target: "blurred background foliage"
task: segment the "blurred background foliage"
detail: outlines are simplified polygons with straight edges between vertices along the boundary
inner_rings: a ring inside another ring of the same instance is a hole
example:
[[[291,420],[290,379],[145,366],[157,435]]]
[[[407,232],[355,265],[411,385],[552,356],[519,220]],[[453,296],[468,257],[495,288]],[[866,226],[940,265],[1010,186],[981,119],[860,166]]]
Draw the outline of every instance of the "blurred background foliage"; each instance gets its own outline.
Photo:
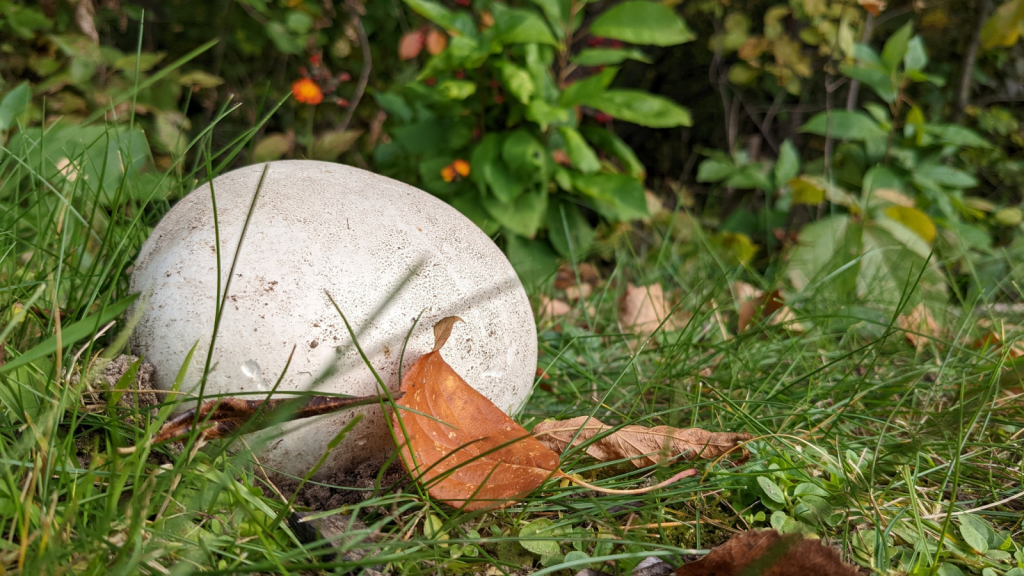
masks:
[[[913,297],[940,314],[951,298],[1020,300],[1015,283],[1023,253],[1024,134],[1020,121],[1024,89],[1024,0],[777,0],[601,1],[385,0],[376,2],[309,0],[0,0],[0,154],[6,155],[0,187],[2,202],[16,202],[27,181],[66,195],[84,185],[152,225],[173,201],[192,189],[210,171],[275,159],[309,158],[355,165],[416,185],[454,205],[500,243],[526,282],[551,282],[558,261],[611,261],[625,246],[639,247],[647,259],[712,246],[724,267],[808,305],[852,298],[875,310],[895,307],[908,281],[922,285]]]

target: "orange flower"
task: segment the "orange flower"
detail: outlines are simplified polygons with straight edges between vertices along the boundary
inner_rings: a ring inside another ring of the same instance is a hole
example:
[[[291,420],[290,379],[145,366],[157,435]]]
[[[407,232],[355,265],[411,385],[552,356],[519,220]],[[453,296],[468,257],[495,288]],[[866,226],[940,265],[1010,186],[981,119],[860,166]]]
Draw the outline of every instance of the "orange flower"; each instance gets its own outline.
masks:
[[[292,93],[297,101],[304,104],[315,105],[321,103],[323,99],[323,93],[320,87],[312,80],[308,78],[303,78],[294,82],[292,86]]]
[[[469,163],[462,159],[456,159],[452,164],[452,166],[457,173],[462,177],[467,177],[470,173],[471,168]]]
[[[455,179],[456,175],[455,169],[452,165],[448,165],[443,168],[440,173],[442,178],[445,182],[451,182]]]

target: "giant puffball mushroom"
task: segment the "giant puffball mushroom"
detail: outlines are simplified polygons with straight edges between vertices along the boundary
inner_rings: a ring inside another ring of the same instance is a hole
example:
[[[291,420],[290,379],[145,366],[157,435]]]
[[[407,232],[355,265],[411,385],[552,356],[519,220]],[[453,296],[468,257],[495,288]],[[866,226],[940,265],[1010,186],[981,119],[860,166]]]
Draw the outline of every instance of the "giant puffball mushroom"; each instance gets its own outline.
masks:
[[[434,346],[433,323],[449,315],[464,318],[444,349],[445,359],[467,382],[508,413],[518,411],[530,393],[537,362],[536,328],[528,298],[510,263],[487,235],[459,212],[426,192],[385,177],[339,164],[310,161],[282,161],[246,167],[219,176],[186,196],[164,217],[141,249],[131,280],[132,291],[141,293],[144,308],[131,339],[131,349],[155,366],[157,388],[170,389],[191,348],[198,342],[181,389],[196,395],[214,329],[218,278],[213,195],[220,238],[220,290],[228,289],[204,394],[252,392],[244,398],[263,399],[281,375],[294,345],[295,355],[279,386],[280,391],[310,390],[316,379],[334,367],[315,390],[361,396],[381,392],[373,374],[360,357],[328,293],[344,313],[375,370],[390,390],[398,390],[399,366],[404,370]],[[366,407],[275,426],[246,438],[264,467],[301,477],[317,463],[336,434],[360,412],[365,416],[333,451],[313,479],[325,480],[395,449],[380,407]],[[229,286],[227,279],[251,205],[253,209]],[[265,166],[268,170],[256,202],[252,203]],[[408,340],[403,359],[403,344],[419,314],[423,314]]]

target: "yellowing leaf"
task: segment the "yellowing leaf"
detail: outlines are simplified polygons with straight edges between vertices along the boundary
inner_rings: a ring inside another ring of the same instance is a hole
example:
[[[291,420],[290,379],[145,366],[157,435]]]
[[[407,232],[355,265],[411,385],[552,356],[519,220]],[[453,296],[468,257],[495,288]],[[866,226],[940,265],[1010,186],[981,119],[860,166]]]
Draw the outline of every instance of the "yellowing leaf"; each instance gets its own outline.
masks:
[[[987,50],[998,47],[1011,47],[1018,41],[1021,31],[1021,25],[1024,20],[1024,0],[1012,0],[1000,6],[984,25],[980,34],[982,48]]]
[[[788,185],[792,191],[792,198],[791,203],[795,205],[805,204],[806,205],[816,206],[825,200],[825,188],[818,183],[805,176],[800,176],[789,181]]]
[[[927,242],[930,243],[934,240],[937,233],[936,228],[930,217],[917,209],[904,206],[890,206],[883,211],[889,219],[896,221],[908,228]]]

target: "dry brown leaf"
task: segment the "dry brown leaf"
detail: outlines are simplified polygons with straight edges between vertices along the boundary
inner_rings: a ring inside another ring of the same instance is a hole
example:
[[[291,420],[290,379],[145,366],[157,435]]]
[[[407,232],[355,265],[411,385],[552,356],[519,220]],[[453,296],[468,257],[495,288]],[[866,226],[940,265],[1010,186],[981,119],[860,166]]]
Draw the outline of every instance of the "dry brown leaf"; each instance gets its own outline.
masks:
[[[744,331],[754,318],[759,307],[759,301],[763,298],[764,292],[745,282],[735,282],[733,285],[733,290],[737,304],[738,323],[737,324],[737,333]]]
[[[912,346],[919,350],[923,349],[932,338],[940,335],[940,329],[931,312],[924,304],[920,303],[911,310],[909,314],[898,316],[897,321],[898,327],[904,331],[905,340]]]
[[[549,318],[556,319],[567,315],[572,311],[572,307],[564,301],[556,299],[551,299],[546,296],[542,295],[539,298],[539,303],[537,309],[537,316],[541,318]]]
[[[74,16],[76,24],[81,32],[89,38],[95,44],[99,44],[99,37],[95,22],[95,9],[92,0],[79,0],[75,10]]]
[[[989,348],[1001,349],[1004,344],[1006,332],[1016,328],[1010,325],[1002,325],[997,328],[992,326],[991,322],[984,320],[978,322],[978,326],[985,330],[982,336],[974,341],[973,346],[976,349]],[[1018,341],[1014,341],[1008,352],[1009,359],[1017,359],[1024,355],[1024,342]]]
[[[684,327],[690,319],[691,314],[678,312],[665,321],[672,309],[666,304],[661,284],[655,284],[644,287],[638,287],[630,283],[618,301],[619,321],[620,329],[624,332],[630,332],[645,337],[650,336],[664,322],[664,329],[676,329]]]
[[[403,377],[400,390],[406,395],[397,405],[409,409],[394,412],[392,418],[403,464],[412,476],[426,487],[432,497],[452,506],[472,510],[501,507],[533,491],[558,470],[559,456],[539,442],[486,398],[467,384],[442,358],[440,350],[458,318],[449,317],[435,325],[435,349],[420,358]]]
[[[193,430],[197,420],[206,439],[223,438],[247,426],[246,432],[252,432],[283,421],[279,418],[271,418],[272,414],[279,409],[287,409],[289,404],[295,405],[295,410],[288,415],[287,420],[293,420],[331,413],[345,409],[377,403],[381,402],[381,397],[374,395],[361,397],[312,396],[302,400],[294,398],[263,400],[247,400],[236,397],[230,397],[203,402],[198,409],[198,421],[196,416],[197,408],[190,409],[167,421],[152,440],[158,443],[186,435]]]
[[[698,458],[716,458],[740,447],[739,443],[751,439],[751,435],[744,433],[713,433],[698,428],[682,429],[665,426],[649,428],[637,425],[627,425],[593,442],[586,447],[587,454],[601,461],[611,461],[629,458],[636,467],[640,468],[677,458],[690,460]],[[571,445],[579,445],[613,429],[594,418],[583,416],[563,421],[543,421],[533,429],[533,435],[543,444],[556,452],[562,452]],[[744,459],[747,452],[741,449]]]
[[[577,286],[577,271],[579,276],[578,280],[580,284],[587,285],[594,287],[600,282],[600,277],[595,267],[589,263],[579,263],[575,269],[570,264],[564,264],[558,268],[554,284],[556,289],[563,290]]]
[[[400,39],[398,49],[399,58],[402,60],[408,60],[416,58],[423,49],[426,39],[426,33],[422,30],[414,30],[403,35]]]
[[[887,4],[887,0],[858,0],[858,3],[873,16],[878,16],[881,12],[885,10]]]
[[[445,33],[433,27],[426,35],[425,40],[425,45],[429,54],[433,55],[437,55],[444,51],[448,44],[448,39]]]
[[[725,543],[712,549],[707,556],[678,568],[675,572],[675,576],[736,576],[754,574],[761,576],[858,576],[857,567],[842,563],[838,552],[815,539],[806,539],[800,534],[781,535],[773,530],[745,532],[732,537]]]

